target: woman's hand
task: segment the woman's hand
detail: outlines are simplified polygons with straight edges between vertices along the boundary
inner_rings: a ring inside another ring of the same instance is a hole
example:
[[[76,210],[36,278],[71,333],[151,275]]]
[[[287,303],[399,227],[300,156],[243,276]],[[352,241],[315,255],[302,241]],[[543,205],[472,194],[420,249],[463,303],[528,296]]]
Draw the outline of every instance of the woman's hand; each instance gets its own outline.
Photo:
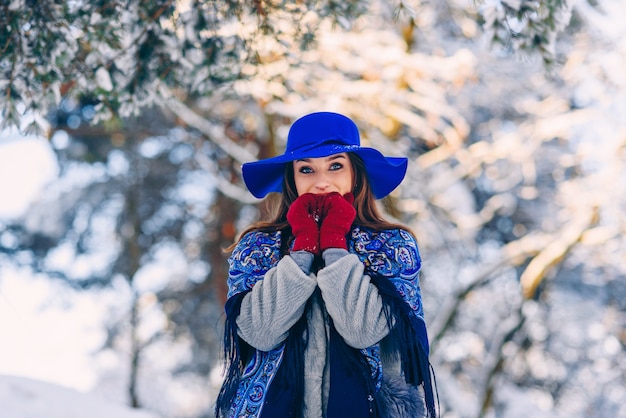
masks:
[[[303,250],[315,254],[320,254],[319,237],[320,233],[318,223],[321,209],[318,204],[319,199],[317,194],[307,193],[300,196],[291,204],[287,213],[287,219],[292,229],[292,233],[295,239],[292,251],[299,251]]]
[[[356,210],[353,205],[354,197],[352,193],[348,193],[343,196],[336,192],[324,195],[321,211],[324,215],[320,230],[320,251],[330,248],[342,248],[347,250],[347,244],[346,237],[356,216]]]

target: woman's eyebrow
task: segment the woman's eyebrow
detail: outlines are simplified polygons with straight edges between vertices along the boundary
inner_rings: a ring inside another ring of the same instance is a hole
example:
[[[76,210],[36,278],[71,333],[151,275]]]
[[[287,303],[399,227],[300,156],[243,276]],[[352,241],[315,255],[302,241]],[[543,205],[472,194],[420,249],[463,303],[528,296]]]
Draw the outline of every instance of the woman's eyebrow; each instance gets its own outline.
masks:
[[[347,157],[343,155],[331,155],[333,156],[326,157],[325,161],[332,161],[338,159],[344,159]],[[301,162],[310,163],[312,159],[308,158],[304,158],[302,159],[297,159],[293,161],[296,162]]]
[[[338,159],[344,159],[347,157],[344,155],[334,155],[327,157],[326,161],[332,161]]]

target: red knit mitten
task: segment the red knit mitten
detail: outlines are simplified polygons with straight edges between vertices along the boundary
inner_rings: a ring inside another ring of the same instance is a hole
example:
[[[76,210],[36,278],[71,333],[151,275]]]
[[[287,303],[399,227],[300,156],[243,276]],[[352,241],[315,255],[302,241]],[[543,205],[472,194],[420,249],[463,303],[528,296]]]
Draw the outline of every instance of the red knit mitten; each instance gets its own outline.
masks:
[[[320,249],[323,251],[328,248],[340,248],[347,249],[347,244],[346,237],[356,216],[356,211],[353,205],[354,197],[351,192],[343,196],[336,192],[325,195],[324,202],[322,211],[325,215],[320,230]]]
[[[319,227],[316,220],[317,212],[319,211],[317,203],[316,195],[311,193],[307,193],[300,196],[291,204],[287,213],[287,219],[292,229],[292,233],[295,239],[292,251],[298,251],[303,250],[315,254],[320,254],[319,239]]]

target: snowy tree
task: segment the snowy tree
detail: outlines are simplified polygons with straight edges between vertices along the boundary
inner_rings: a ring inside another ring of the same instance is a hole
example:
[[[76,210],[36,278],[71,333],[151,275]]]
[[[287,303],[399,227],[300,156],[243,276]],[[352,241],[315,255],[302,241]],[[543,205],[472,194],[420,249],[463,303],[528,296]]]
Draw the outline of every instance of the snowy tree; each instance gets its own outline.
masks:
[[[92,101],[96,121],[135,114],[142,108],[164,100],[159,86],[165,86],[185,100],[210,95],[218,88],[245,76],[244,66],[258,64],[263,58],[258,55],[259,44],[270,40],[285,48],[273,50],[278,56],[286,56],[294,46],[306,50],[314,43],[321,24],[328,21],[347,29],[355,19],[375,7],[390,20],[408,20],[407,30],[415,30],[421,11],[428,12],[429,4],[416,1],[379,2],[359,1],[260,1],[245,2],[225,0],[204,2],[199,0],[103,1],[77,2],[13,0],[0,5],[0,52],[2,127],[26,124],[26,133],[41,131],[46,111],[69,98]],[[463,2],[450,1],[446,6],[454,14],[468,14],[481,23],[493,42],[517,50],[539,53],[548,64],[555,59],[555,37],[569,21],[569,8],[564,0],[535,1],[525,0],[515,2],[499,1],[484,2],[479,8]]]

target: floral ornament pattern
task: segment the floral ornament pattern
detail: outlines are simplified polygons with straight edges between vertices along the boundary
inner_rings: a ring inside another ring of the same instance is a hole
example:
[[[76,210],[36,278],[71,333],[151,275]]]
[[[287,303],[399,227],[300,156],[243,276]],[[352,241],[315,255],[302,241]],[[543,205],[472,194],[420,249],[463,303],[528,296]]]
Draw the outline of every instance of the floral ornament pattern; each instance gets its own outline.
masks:
[[[280,262],[281,231],[271,233],[253,232],[245,235],[238,244],[228,261],[229,262],[228,293],[228,299],[234,295],[242,292],[251,290],[255,283],[263,279],[265,273]]]
[[[357,227],[352,230],[349,251],[357,255],[365,267],[366,273],[384,276],[393,283],[399,293],[410,306],[415,315],[423,319],[424,315],[419,284],[419,274],[421,267],[421,260],[416,242],[412,235],[401,229],[382,231],[374,231],[363,228]]]
[[[284,349],[284,345],[281,347],[268,352],[256,351],[254,356],[247,366],[242,376],[241,382],[230,409],[229,417],[258,417],[261,413],[266,394],[272,381],[276,374],[277,369],[280,365],[283,357]]]

